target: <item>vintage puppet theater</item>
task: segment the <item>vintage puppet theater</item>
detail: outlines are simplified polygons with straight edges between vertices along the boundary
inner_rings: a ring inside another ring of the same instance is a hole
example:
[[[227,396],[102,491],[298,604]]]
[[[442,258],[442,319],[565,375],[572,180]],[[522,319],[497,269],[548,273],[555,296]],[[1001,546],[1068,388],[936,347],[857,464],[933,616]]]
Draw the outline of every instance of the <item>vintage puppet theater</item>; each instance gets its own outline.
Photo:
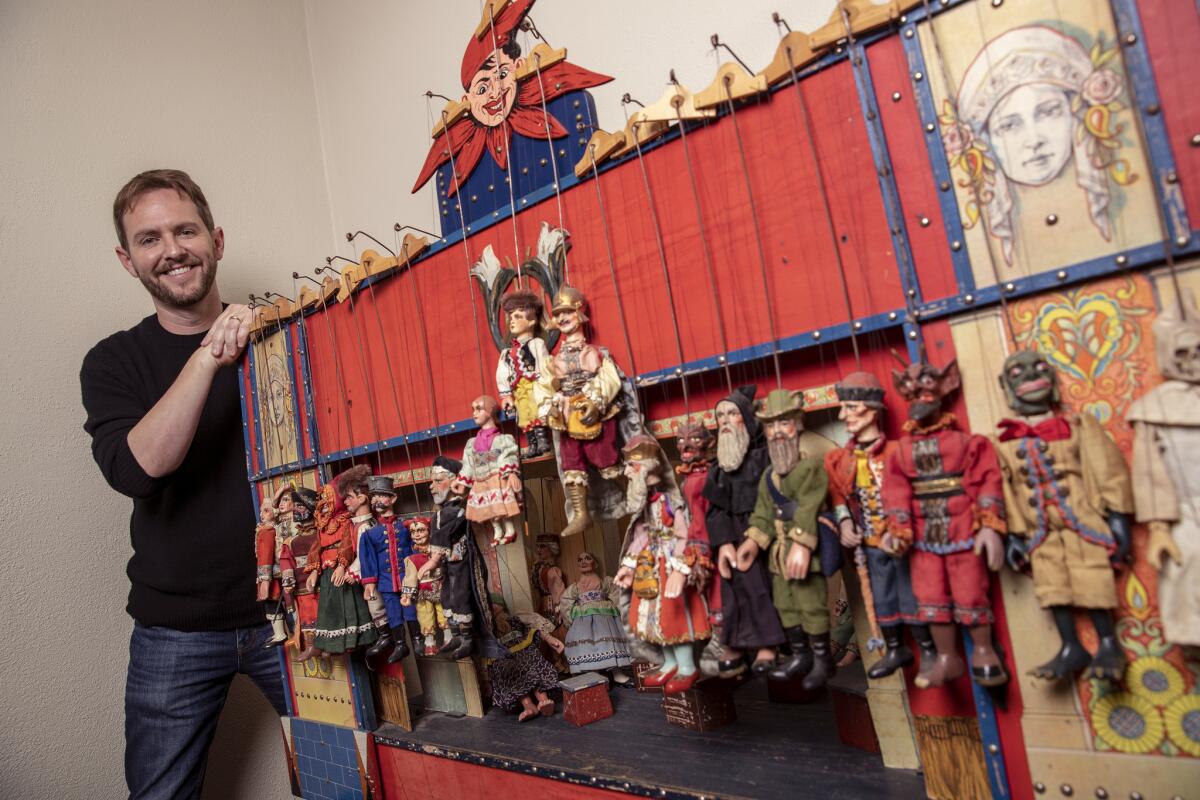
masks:
[[[589,88],[616,79],[619,64],[572,64],[554,32],[537,29],[533,0],[490,0],[467,38],[460,84],[439,115],[412,191],[435,192],[442,229],[347,232],[354,253],[293,274],[292,293],[256,297],[255,333],[241,368],[248,476],[257,513],[265,613],[278,618],[291,715],[282,720],[293,793],[306,798],[480,796],[503,788],[554,797],[746,797],[1171,798],[1200,788],[1200,591],[1198,522],[1200,335],[1197,219],[1200,215],[1200,14],[1189,0],[843,0],[825,27],[803,33],[777,14],[778,50],[754,54],[713,36],[726,61],[707,87],[686,87],[667,75],[662,97],[626,98],[624,130],[600,130]]]

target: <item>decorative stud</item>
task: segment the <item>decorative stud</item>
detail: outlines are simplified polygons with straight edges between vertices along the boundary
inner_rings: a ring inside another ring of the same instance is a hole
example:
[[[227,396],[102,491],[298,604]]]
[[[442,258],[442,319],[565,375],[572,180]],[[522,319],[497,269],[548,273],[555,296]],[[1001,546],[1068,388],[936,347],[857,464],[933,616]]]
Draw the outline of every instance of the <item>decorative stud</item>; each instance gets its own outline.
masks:
[[[908,334],[908,338],[915,340],[917,337],[917,331],[915,330],[910,330]]]
[[[863,328],[863,323],[860,321],[854,321],[853,326],[853,330],[858,331]]]
[[[910,28],[905,30],[904,34],[905,38],[909,38],[909,39],[913,38],[914,34],[914,30]]]
[[[950,0],[940,0],[940,5],[945,6],[949,5]]]
[[[906,24],[908,20],[907,15],[901,15],[899,19],[899,23],[902,25]]]
[[[1099,800],[1108,800],[1109,794],[1106,789],[1102,787],[1098,787],[1095,791],[1095,797]]]
[[[493,217],[494,218],[498,218],[499,215],[498,211],[493,211],[492,215]]]
[[[1056,272],[1056,276],[1057,280],[1061,281],[1065,281],[1068,276],[1067,270],[1060,270]]]
[[[722,355],[718,356],[718,362],[721,364],[725,364],[727,360],[726,356]]]
[[[1196,147],[1200,147],[1200,133],[1192,135],[1190,142],[1191,146]]]
[[[926,124],[924,128],[927,133],[933,133],[936,129],[935,125],[931,122]]]
[[[583,115],[581,113],[577,113],[575,116],[576,121],[579,121],[583,119]]]
[[[1174,184],[1178,183],[1178,176],[1176,172],[1172,170],[1166,174],[1165,178],[1166,182],[1170,184]]]
[[[1009,293],[1015,292],[1016,287],[1013,282],[1009,282],[1004,285],[1004,290]]]
[[[522,167],[521,170],[521,174],[523,175],[527,175],[528,173],[528,168],[526,167]]]
[[[916,290],[913,288],[911,288],[907,290],[907,296],[910,298],[914,298],[916,294]]]
[[[874,109],[868,109],[866,116],[869,121],[875,120],[876,116]]]
[[[521,198],[521,204],[523,205],[527,204],[527,199],[525,198]]]
[[[683,370],[681,367],[677,367],[676,369],[675,367],[674,373],[677,377],[681,377],[683,374]]]
[[[963,297],[964,304],[970,305],[974,303],[976,298],[973,294],[969,293]]]
[[[1036,782],[1034,785],[1035,792],[1042,794],[1046,792],[1046,787],[1044,783],[1040,782]]]
[[[918,71],[913,74],[913,81],[919,82],[923,80],[924,76],[921,71]]]
[[[1124,37],[1124,42],[1127,46],[1131,46],[1137,43],[1138,39],[1136,34],[1131,32]]]
[[[1146,107],[1146,113],[1152,116],[1158,114],[1160,110],[1160,106],[1156,103],[1152,103]]]
[[[489,192],[494,191],[494,184],[489,184],[487,188]]]
[[[1189,236],[1182,234],[1176,238],[1175,242],[1178,247],[1182,247],[1186,246],[1189,240]]]
[[[539,161],[539,165],[543,167],[545,167],[546,166],[548,162],[546,158],[541,158]]]
[[[951,243],[951,249],[956,252],[961,250],[962,245],[961,241],[956,240]]]
[[[478,199],[477,195],[472,194],[470,198],[472,202],[476,202]]]
[[[993,8],[998,8],[1002,5],[1003,1],[1004,0],[992,0],[991,4]]]
[[[1057,214],[1051,213],[1046,216],[1045,221],[1047,225],[1052,226],[1058,223],[1058,219]]]
[[[1128,257],[1123,254],[1116,256],[1115,262],[1118,267],[1123,267],[1127,266],[1128,262]]]
[[[1130,800],[1144,800],[1143,795],[1137,791],[1133,791],[1130,795]]]
[[[998,745],[994,743],[990,743],[987,748],[990,755],[995,755],[999,753],[999,749]]]
[[[902,97],[901,92],[897,91],[892,93],[891,99],[895,102],[899,102]]]
[[[939,189],[944,192],[950,190],[952,184],[948,181],[941,181],[939,184]]]
[[[583,138],[579,138],[578,143],[582,146],[586,146],[587,142],[587,140]]]
[[[891,321],[896,321],[898,317],[897,313],[895,312],[889,312],[888,316],[888,320]]]
[[[921,227],[928,227],[930,224],[930,220],[927,216],[922,216],[919,220]]]
[[[819,340],[821,337],[821,332],[819,331],[813,331],[812,336],[813,340]]]

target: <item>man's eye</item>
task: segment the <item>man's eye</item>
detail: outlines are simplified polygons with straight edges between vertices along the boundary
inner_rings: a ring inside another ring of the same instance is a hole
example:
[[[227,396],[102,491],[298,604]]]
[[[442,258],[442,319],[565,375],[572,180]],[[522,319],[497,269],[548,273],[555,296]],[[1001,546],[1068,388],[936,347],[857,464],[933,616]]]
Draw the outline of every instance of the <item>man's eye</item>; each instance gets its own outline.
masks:
[[[487,88],[485,84],[481,84],[476,90],[476,95],[483,95],[487,93]]]
[[[502,68],[499,72],[499,77],[502,79],[506,78],[510,71],[506,68]]]

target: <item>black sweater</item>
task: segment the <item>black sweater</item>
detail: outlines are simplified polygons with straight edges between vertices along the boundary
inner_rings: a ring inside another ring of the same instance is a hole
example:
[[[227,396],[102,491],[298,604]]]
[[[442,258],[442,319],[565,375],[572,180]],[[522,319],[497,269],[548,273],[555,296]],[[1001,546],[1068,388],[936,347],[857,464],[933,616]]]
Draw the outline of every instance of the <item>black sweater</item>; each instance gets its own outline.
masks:
[[[180,467],[171,475],[153,479],[141,468],[128,446],[127,434],[175,381],[190,356],[196,351],[205,334],[177,335],[167,332],[152,314],[130,330],[115,333],[97,344],[85,357],[81,371],[82,399],[88,416],[84,428],[92,437],[93,455],[110,486],[134,500],[130,528],[134,553],[126,569],[132,585],[126,610],[139,623],[185,630],[224,630],[263,623],[263,610],[255,600],[254,513],[246,476],[244,443],[236,367],[224,367],[217,372],[191,445]]]

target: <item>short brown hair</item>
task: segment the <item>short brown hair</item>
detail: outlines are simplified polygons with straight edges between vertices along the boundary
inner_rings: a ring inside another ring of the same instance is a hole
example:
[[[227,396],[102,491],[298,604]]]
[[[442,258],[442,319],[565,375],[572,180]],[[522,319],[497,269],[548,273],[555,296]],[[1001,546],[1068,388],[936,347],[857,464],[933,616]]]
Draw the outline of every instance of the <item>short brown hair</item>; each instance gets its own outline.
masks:
[[[540,298],[532,292],[523,290],[517,290],[506,295],[501,302],[501,309],[506,316],[516,310],[528,312],[540,323],[544,310],[544,306]]]
[[[128,248],[128,240],[123,224],[123,216],[130,211],[140,196],[151,191],[161,189],[172,189],[191,200],[196,207],[202,221],[210,233],[214,230],[215,226],[209,205],[201,189],[188,174],[180,170],[166,169],[157,169],[140,173],[126,183],[117,194],[113,206],[113,219],[118,239],[122,248]]]

